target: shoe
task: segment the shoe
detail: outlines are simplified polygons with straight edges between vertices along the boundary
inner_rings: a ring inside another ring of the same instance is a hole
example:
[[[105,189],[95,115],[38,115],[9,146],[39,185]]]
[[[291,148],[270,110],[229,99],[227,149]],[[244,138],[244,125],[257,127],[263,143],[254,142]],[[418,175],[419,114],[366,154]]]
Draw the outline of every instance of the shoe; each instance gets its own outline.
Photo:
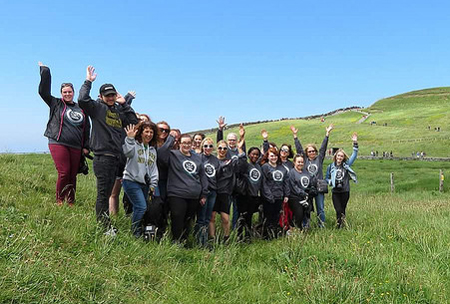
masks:
[[[61,200],[57,200],[56,204],[58,205],[56,206],[63,206],[63,201]]]
[[[105,236],[116,237],[118,232],[118,229],[114,227],[111,226],[109,230],[104,233]]]
[[[321,221],[323,220],[318,219],[318,227],[321,228],[325,228],[325,222]]]
[[[72,202],[68,202],[68,206],[71,207],[75,206],[74,205],[74,203]]]

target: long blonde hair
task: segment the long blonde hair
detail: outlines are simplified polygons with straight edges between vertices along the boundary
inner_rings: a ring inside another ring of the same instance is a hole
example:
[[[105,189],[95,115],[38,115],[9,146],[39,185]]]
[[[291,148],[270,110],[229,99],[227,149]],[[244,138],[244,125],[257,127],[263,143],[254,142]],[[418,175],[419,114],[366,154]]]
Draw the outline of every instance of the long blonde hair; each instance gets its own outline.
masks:
[[[333,156],[333,162],[336,163],[336,157],[339,152],[342,152],[344,156],[343,163],[344,163],[345,161],[346,163],[349,158],[347,154],[346,154],[344,150],[339,148],[335,153]]]

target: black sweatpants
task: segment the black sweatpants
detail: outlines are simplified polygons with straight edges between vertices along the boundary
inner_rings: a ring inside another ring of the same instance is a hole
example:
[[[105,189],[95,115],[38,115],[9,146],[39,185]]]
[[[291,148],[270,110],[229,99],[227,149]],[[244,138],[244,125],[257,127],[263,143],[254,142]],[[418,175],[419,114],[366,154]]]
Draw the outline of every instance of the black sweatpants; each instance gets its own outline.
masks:
[[[312,200],[308,201],[309,205],[306,207],[299,203],[302,199],[291,197],[290,196],[288,203],[291,210],[293,214],[293,218],[295,226],[300,229],[304,228],[303,227],[303,223],[304,219],[306,221],[310,218],[310,214],[312,210]]]
[[[336,212],[337,222],[339,228],[342,227],[342,222],[345,217],[346,210],[347,204],[349,200],[349,192],[333,192],[332,195],[332,199],[334,207]]]
[[[279,227],[279,221],[280,213],[282,206],[283,199],[274,199],[276,200],[272,203],[266,200],[265,199],[263,203],[264,211],[264,216],[266,220],[267,225],[270,227]]]
[[[170,209],[171,219],[171,224],[172,236],[174,240],[181,241],[187,239],[191,228],[192,222],[195,216],[200,205],[199,199],[188,199],[177,197],[169,197],[168,200]]]
[[[237,202],[239,213],[244,217],[246,224],[250,229],[252,225],[252,217],[254,213],[258,210],[258,206],[260,205],[260,197],[246,196],[242,195],[238,195],[237,198]]]

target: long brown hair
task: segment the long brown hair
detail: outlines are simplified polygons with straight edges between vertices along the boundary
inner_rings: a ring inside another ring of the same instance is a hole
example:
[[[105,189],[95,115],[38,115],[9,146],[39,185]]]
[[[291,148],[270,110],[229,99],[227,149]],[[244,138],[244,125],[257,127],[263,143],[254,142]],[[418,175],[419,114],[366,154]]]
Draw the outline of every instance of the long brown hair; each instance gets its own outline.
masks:
[[[279,152],[276,148],[270,147],[264,154],[261,161],[261,165],[268,163],[269,153],[273,153],[274,154],[278,157],[277,162],[278,165],[281,161],[279,156]]]

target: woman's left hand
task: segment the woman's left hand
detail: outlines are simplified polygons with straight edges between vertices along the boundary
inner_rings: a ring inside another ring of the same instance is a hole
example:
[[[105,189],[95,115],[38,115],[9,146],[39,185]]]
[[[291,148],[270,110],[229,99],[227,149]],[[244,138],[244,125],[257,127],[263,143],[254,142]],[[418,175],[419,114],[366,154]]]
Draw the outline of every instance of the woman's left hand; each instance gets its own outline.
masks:
[[[201,207],[202,205],[203,207],[206,203],[206,197],[202,197],[200,200]]]

